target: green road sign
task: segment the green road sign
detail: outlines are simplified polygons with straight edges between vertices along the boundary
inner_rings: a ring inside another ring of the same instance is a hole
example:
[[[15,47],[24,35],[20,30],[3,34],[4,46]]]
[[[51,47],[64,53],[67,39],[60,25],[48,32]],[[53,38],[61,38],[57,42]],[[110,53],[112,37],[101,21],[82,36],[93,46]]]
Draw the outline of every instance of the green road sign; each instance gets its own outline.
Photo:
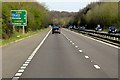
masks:
[[[11,10],[11,21],[13,25],[18,26],[27,26],[27,11],[25,10]]]

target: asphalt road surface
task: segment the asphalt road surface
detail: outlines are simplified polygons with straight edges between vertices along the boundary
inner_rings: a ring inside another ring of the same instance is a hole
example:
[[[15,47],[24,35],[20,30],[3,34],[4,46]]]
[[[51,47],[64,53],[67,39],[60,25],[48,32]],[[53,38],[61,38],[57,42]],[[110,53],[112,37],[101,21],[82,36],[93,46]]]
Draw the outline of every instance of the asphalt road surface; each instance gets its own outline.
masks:
[[[3,46],[2,49],[2,77],[5,78],[12,78],[15,74],[17,71],[25,61],[28,57],[38,45],[42,40],[47,33],[49,31],[47,30],[41,33],[25,39],[11,44],[6,46]]]
[[[42,45],[38,50],[34,57],[20,77],[21,78],[117,78],[118,76],[118,49],[105,44],[91,39],[80,35],[65,29],[62,29],[62,34],[52,34],[50,33],[48,37],[47,37],[45,41]],[[10,49],[15,47],[18,46],[18,43],[13,44],[15,45],[8,46],[3,49],[3,53],[9,54],[11,53],[11,57],[10,55],[8,60],[8,57],[4,55],[3,60],[5,60],[6,58],[7,62],[3,61],[5,66],[9,66],[7,65],[9,64],[11,68],[10,70],[9,67],[6,67],[2,70],[4,70],[4,78],[6,77],[10,77],[14,76],[14,75],[27,58],[37,46],[48,31],[47,31],[45,32],[44,32],[43,36],[37,36],[33,38],[35,39],[31,38],[19,42],[19,48],[20,46],[18,53],[22,52],[21,53],[21,55],[19,54],[19,55],[16,60],[18,60],[18,63],[15,61],[14,65],[12,62],[11,65],[9,60],[14,55],[12,54]],[[18,52],[16,51],[15,53],[12,49],[12,51],[14,54]],[[25,52],[27,54],[22,54]],[[7,75],[7,70],[9,71]],[[33,41],[36,40],[36,43]],[[27,44],[30,43],[30,45]],[[26,44],[25,42],[26,40]],[[7,48],[7,52],[6,50]]]

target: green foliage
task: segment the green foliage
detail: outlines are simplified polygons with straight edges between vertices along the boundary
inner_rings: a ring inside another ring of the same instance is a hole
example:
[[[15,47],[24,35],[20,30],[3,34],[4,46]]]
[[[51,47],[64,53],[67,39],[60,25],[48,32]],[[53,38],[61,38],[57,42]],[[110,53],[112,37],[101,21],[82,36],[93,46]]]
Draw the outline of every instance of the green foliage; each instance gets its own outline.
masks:
[[[39,29],[44,28],[44,25],[49,24],[50,21],[48,20],[50,20],[49,17],[45,17],[50,15],[48,15],[48,11],[42,4],[35,2],[3,2],[2,7],[2,15],[3,23],[2,28],[3,30],[2,35],[3,33],[3,38],[7,38],[11,37],[11,36],[13,33],[13,28],[12,26],[14,25],[11,25],[10,16],[11,18],[11,10],[26,10],[27,12],[27,16],[28,14],[27,19],[28,23],[25,30],[27,31],[25,32],[30,31],[34,31]],[[19,27],[15,27],[16,31],[20,32],[19,31],[23,28]],[[9,35],[9,37],[5,37],[8,35]]]
[[[75,17],[76,12],[71,12],[61,11],[63,12],[57,11],[51,11],[50,13],[53,25],[54,24],[55,24],[64,25],[62,26],[69,24],[67,23],[72,22],[74,15]]]
[[[118,14],[118,3],[116,2],[104,2],[100,3],[93,3],[89,5],[85,8],[82,10],[78,12],[81,14],[78,14],[85,17],[83,17],[81,18],[80,16],[76,15],[77,18],[78,16],[79,17],[82,23],[83,22],[85,22],[83,23],[88,25],[88,28],[93,29],[95,28],[97,24],[101,24],[105,29],[109,29],[107,28],[111,25],[116,25],[117,28],[119,28],[120,26],[117,25],[119,25]],[[87,13],[82,13],[83,11],[87,11]],[[76,18],[75,19],[74,21],[76,21]],[[78,23],[78,18],[77,21]],[[81,19],[83,18],[83,20]],[[87,9],[89,10],[86,10]]]
[[[42,29],[34,31],[30,31],[25,34],[20,33],[18,32],[14,32],[14,34],[8,39],[0,40],[0,47],[2,45],[6,45],[17,40],[25,38],[30,36],[35,35],[44,31],[44,30],[48,30],[50,28],[46,28]]]

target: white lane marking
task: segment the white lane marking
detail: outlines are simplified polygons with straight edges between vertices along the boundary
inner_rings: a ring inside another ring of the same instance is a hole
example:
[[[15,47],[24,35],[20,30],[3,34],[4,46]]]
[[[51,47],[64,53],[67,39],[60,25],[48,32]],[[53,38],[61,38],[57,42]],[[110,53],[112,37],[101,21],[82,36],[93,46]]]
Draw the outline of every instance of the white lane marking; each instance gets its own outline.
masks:
[[[27,60],[27,62],[30,62],[32,60]]]
[[[80,50],[78,51],[81,53],[84,51]]]
[[[31,55],[30,57],[29,55],[29,58],[33,58],[34,56],[35,55]]]
[[[13,77],[13,79],[11,80],[17,80],[21,77]]]
[[[15,76],[20,77],[22,74],[23,73],[16,73]]]
[[[70,39],[67,40],[70,41]]]
[[[74,45],[76,43],[71,43]]]
[[[34,57],[35,54],[31,54],[30,58],[31,57]]]
[[[74,46],[77,48],[78,48],[78,46]]]
[[[42,45],[49,35],[52,29],[51,29],[44,38],[41,42],[37,47],[28,58],[26,61],[18,71],[12,79],[13,80],[16,78],[14,77],[20,77],[29,64],[32,59],[39,49]],[[18,80],[18,78],[16,79]]]
[[[27,64],[23,64],[23,67],[27,67],[29,65]]]
[[[73,42],[71,41],[70,41],[71,43]]]
[[[95,65],[93,66],[97,69],[99,69],[101,68],[97,65]]]
[[[101,68],[97,65],[94,65],[95,68],[99,70]],[[90,58],[88,57],[90,56],[85,56],[86,59]],[[80,50],[78,51],[81,53],[84,51]],[[66,38],[68,37],[66,36],[62,33]],[[70,42],[73,44],[74,44],[71,40]],[[79,46],[74,46],[77,48]],[[93,62],[92,60],[91,62]],[[77,53],[76,52],[76,54],[77,54]]]
[[[22,73],[23,72],[25,71],[23,70],[18,70],[18,72]]]
[[[68,36],[67,38],[66,36],[67,40],[69,40]]]
[[[23,66],[19,69],[23,69],[22,70],[26,69],[25,65],[23,68]]]
[[[29,64],[31,62],[25,62],[25,64]]]
[[[115,48],[120,49],[120,47],[107,43],[104,42],[90,37],[77,33],[73,31],[70,32],[72,32],[76,34],[90,39],[96,41],[107,45]],[[64,29],[66,30],[68,29]],[[68,30],[69,31],[71,30]]]
[[[48,33],[44,38],[42,41],[33,52],[32,54],[34,55],[42,45],[45,41],[46,39],[49,35],[52,29],[48,32]]]
[[[90,58],[88,57],[90,56],[85,56],[86,59]]]
[[[34,57],[29,57],[28,60],[30,60]]]

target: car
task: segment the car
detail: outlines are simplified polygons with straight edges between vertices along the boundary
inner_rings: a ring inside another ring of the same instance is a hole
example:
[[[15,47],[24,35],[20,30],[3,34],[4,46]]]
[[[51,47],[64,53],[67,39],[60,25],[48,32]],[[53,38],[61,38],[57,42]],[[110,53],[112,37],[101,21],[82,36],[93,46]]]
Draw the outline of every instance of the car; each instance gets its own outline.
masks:
[[[72,27],[71,25],[67,28],[72,29],[73,29],[73,25]]]
[[[102,28],[101,27],[97,27],[96,26],[95,31],[101,32],[102,30]]]
[[[74,25],[73,28],[74,30],[78,30],[80,28]]]
[[[79,29],[81,31],[85,30],[85,26],[80,26]]]
[[[115,26],[110,26],[108,30],[109,35],[111,33],[112,33],[116,34],[117,32],[117,28],[116,30]]]
[[[102,30],[102,29],[99,24],[95,29],[95,31],[101,32]]]
[[[52,28],[52,34],[57,33],[59,33],[60,35],[61,31],[59,26],[55,26],[55,24]]]

